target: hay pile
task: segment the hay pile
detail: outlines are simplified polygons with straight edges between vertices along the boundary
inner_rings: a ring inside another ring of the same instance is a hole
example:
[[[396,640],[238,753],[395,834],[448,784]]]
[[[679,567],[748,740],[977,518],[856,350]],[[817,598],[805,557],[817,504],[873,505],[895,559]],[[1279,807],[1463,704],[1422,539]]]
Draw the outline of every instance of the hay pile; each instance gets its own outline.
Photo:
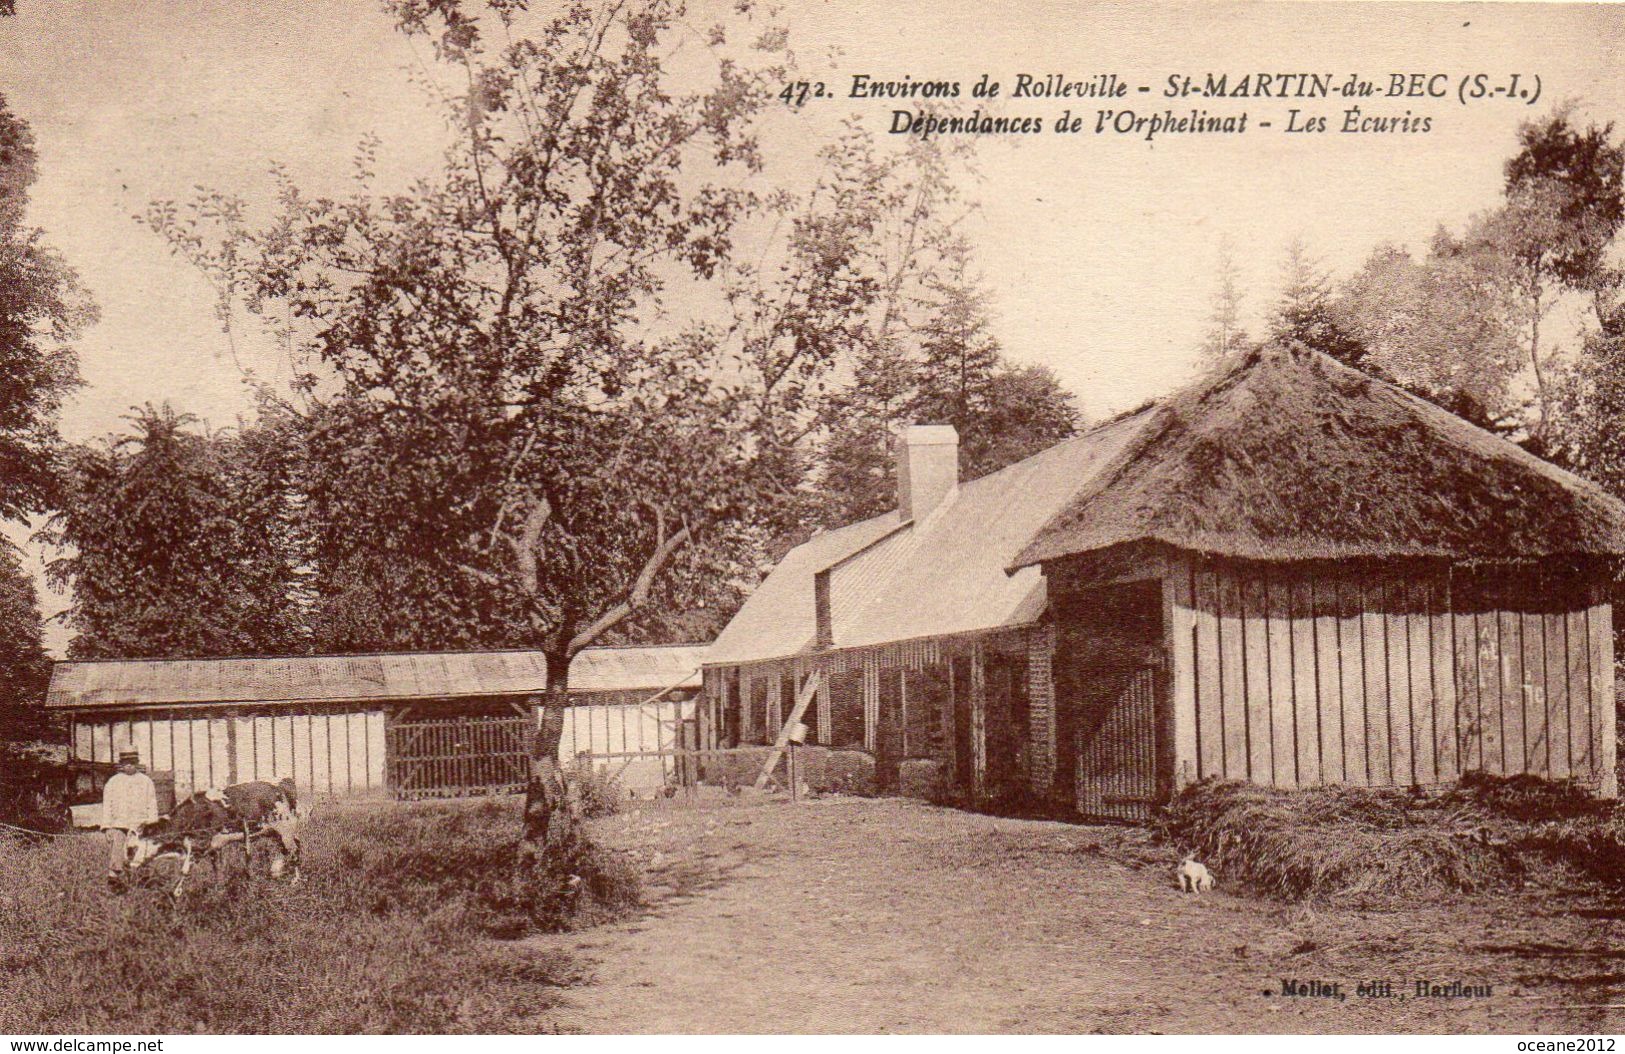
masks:
[[[1561,874],[1613,886],[1625,886],[1625,827],[1611,802],[1599,802],[1578,786],[1531,777],[1472,776],[1444,794],[1424,795],[1390,789],[1328,788],[1285,792],[1239,783],[1202,782],[1189,788],[1172,803],[1162,823],[1161,836],[1183,854],[1190,851],[1229,881],[1284,900],[1378,901],[1518,888],[1526,882],[1552,880]]]

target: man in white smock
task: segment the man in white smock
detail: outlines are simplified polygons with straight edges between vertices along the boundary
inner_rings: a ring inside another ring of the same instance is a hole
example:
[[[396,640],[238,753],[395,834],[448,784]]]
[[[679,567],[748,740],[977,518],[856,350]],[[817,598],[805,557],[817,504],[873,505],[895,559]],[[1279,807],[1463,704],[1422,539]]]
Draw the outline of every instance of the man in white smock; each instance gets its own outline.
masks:
[[[102,826],[107,840],[109,873],[108,882],[114,892],[123,892],[127,886],[128,850],[131,834],[143,824],[159,818],[155,784],[149,776],[138,769],[139,755],[132,750],[120,752],[117,772],[108,779],[104,787]]]

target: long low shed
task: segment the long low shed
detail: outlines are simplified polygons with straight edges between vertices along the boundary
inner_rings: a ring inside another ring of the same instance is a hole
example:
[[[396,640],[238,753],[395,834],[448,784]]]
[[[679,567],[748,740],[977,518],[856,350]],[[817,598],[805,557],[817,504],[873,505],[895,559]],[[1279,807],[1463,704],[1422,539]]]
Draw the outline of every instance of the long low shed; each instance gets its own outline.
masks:
[[[416,798],[518,790],[528,774],[529,732],[536,724],[546,681],[546,659],[538,652],[506,651],[267,658],[77,661],[55,665],[46,705],[68,717],[71,759],[111,763],[119,751],[134,748],[150,770],[173,772],[177,794],[251,780],[288,778],[319,795],[347,796],[369,794]],[[645,752],[650,757],[614,760],[612,770],[629,788],[659,787],[671,765],[659,755],[676,747],[693,721],[703,647],[589,648],[574,659],[561,759]]]

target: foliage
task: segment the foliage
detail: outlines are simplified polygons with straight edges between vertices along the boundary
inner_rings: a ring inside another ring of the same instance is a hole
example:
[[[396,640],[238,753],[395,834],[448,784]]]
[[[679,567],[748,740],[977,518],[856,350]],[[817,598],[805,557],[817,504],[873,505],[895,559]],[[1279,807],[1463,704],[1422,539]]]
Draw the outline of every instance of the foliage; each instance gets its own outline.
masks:
[[[24,738],[31,727],[39,723],[31,718],[43,701],[45,687],[49,677],[50,663],[43,646],[42,622],[33,580],[19,560],[14,549],[0,538],[0,740]]]
[[[1286,346],[1298,343],[1326,354],[1348,366],[1361,367],[1367,356],[1366,345],[1347,329],[1333,307],[1333,292],[1330,278],[1311,257],[1302,239],[1295,239],[1289,246],[1284,268],[1284,287],[1269,323],[1270,340]]]
[[[1568,106],[1518,128],[1518,148],[1505,164],[1502,201],[1474,217],[1458,233],[1440,227],[1423,256],[1391,245],[1378,246],[1349,280],[1335,286],[1314,264],[1300,240],[1289,249],[1283,292],[1269,329],[1275,340],[1295,340],[1400,385],[1482,427],[1510,435],[1543,457],[1606,473],[1599,461],[1609,420],[1585,421],[1587,413],[1606,412],[1606,368],[1586,359],[1608,354],[1607,322],[1618,296],[1622,278],[1611,251],[1625,216],[1625,146],[1614,142],[1612,125],[1578,127]],[[1583,346],[1576,350],[1553,339],[1554,321],[1572,319],[1584,304],[1596,326],[1581,325]]]
[[[291,527],[288,454],[270,425],[233,434],[206,435],[193,430],[194,420],[167,407],[146,407],[131,417],[132,431],[71,450],[66,473],[66,499],[43,536],[64,553],[47,566],[53,584],[74,588],[69,623],[78,632],[69,649],[72,657],[159,657],[288,652],[303,647],[296,603],[298,584],[288,540]]]
[[[899,340],[884,342],[860,359],[851,384],[831,397],[827,408],[828,432],[821,449],[823,497],[814,517],[825,526],[839,526],[882,513],[896,505],[892,443],[899,427],[909,423],[952,424],[960,436],[960,479],[970,481],[1009,465],[1076,434],[1080,421],[1071,395],[1047,367],[1009,364],[992,334],[987,292],[969,272],[968,248],[959,242],[944,250],[944,270],[927,277],[912,308],[920,317],[910,327],[914,347]]]
[[[1613,124],[1579,130],[1572,122],[1570,109],[1562,108],[1543,120],[1523,123],[1518,132],[1520,150],[1505,163],[1505,184],[1508,248],[1526,272],[1525,281],[1535,283],[1552,282],[1573,290],[1596,292],[1610,288],[1619,278],[1606,260],[1607,250],[1625,220],[1625,147],[1612,141]]]
[[[1483,427],[1506,432],[1516,424],[1521,407],[1511,390],[1520,368],[1520,354],[1504,293],[1500,259],[1483,245],[1462,241],[1443,229],[1436,232],[1428,255],[1419,261],[1398,247],[1380,246],[1338,293],[1333,308],[1343,327],[1370,350],[1364,368],[1380,372],[1411,390]]]
[[[335,815],[321,838],[313,831],[311,843],[325,846],[330,854],[312,856],[308,871],[314,881],[348,886],[349,894],[336,893],[351,910],[383,915],[428,916],[443,912],[461,915],[460,925],[491,936],[510,937],[590,926],[637,906],[640,876],[622,858],[593,844],[578,827],[533,866],[518,865],[513,837],[515,809],[509,802],[486,801]]]
[[[1598,320],[1605,316],[1619,282],[1618,270],[1607,262],[1607,252],[1625,217],[1625,146],[1612,142],[1612,124],[1579,131],[1565,107],[1538,121],[1524,122],[1518,133],[1519,151],[1506,162],[1503,205],[1474,219],[1463,238],[1468,253],[1493,262],[1481,268],[1499,295],[1502,308],[1495,313],[1527,364],[1534,391],[1532,419],[1528,422],[1529,444],[1538,453],[1562,456],[1565,426],[1559,412],[1564,348],[1552,340],[1546,322],[1565,297],[1590,297]]]
[[[609,775],[606,767],[595,767],[588,756],[578,758],[572,766],[571,781],[580,814],[585,820],[613,815],[620,812],[628,798],[627,790],[620,781]]]
[[[1587,336],[1574,370],[1565,381],[1563,415],[1568,460],[1579,471],[1617,495],[1625,495],[1625,305],[1619,305],[1605,314],[1598,329]]]
[[[12,520],[48,510],[56,498],[55,453],[60,441],[55,420],[65,397],[80,384],[72,341],[97,315],[73,270],[45,243],[42,232],[25,223],[28,190],[36,177],[36,156],[33,138],[26,123],[11,113],[4,97],[0,95],[0,519]]]
[[[583,979],[565,954],[490,938],[586,924],[624,912],[636,903],[636,874],[627,863],[583,842],[544,875],[513,870],[512,804],[485,804],[341,812],[316,817],[306,829],[304,883],[298,887],[247,875],[228,858],[218,875],[202,867],[174,913],[160,889],[140,889],[113,901],[102,886],[102,845],[97,838],[71,838],[30,848],[0,846],[0,970],[7,978],[7,998],[0,1001],[0,1029],[12,1034],[33,1032],[280,1033],[532,1033],[551,1030],[559,990]]]
[[[443,167],[400,196],[374,192],[370,145],[358,160],[358,190],[344,198],[309,198],[282,177],[276,217],[255,228],[242,201],[214,193],[187,209],[159,202],[149,222],[215,280],[225,296],[268,318],[293,318],[287,335],[317,365],[308,380],[310,530],[321,632],[342,646],[417,646],[460,641],[523,643],[547,651],[560,693],[574,652],[645,617],[675,590],[736,571],[735,522],[761,486],[748,415],[712,332],[653,333],[646,325],[669,287],[711,280],[728,261],[735,224],[757,201],[736,183],[760,167],[752,120],[769,99],[783,36],[741,4],[729,24],[696,29],[670,0],[604,5],[573,3],[544,18],[511,3],[399,0],[388,5],[403,34],[432,43],[437,63],[427,79],[456,138]],[[670,56],[696,32],[706,44],[701,90],[680,90]]]
[[[1243,299],[1238,270],[1230,245],[1221,245],[1217,275],[1217,285],[1212,298],[1209,325],[1199,350],[1204,362],[1215,362],[1249,346],[1249,338],[1241,322],[1241,306]]]
[[[67,769],[63,762],[38,741],[45,737],[37,731],[22,732],[14,726],[8,738],[0,738],[0,822],[36,832],[54,833],[67,828],[70,818],[66,806]]]

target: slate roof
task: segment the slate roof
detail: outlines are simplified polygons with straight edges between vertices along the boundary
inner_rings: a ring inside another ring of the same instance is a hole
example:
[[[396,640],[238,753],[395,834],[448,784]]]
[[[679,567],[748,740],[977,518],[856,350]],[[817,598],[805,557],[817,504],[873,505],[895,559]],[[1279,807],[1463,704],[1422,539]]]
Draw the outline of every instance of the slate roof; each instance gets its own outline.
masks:
[[[356,702],[539,694],[546,688],[546,661],[540,652],[503,651],[257,658],[69,661],[55,664],[46,700],[47,707],[73,709],[161,705],[212,705],[237,703]],[[570,689],[573,693],[646,690],[652,693],[671,686],[696,687],[706,648],[695,644],[664,647],[591,648],[578,654],[571,665]]]
[[[1027,624],[1035,620],[1046,606],[1043,578],[1036,568],[1007,575],[1005,568],[1032,538],[1141,428],[1149,415],[1146,410],[1106,424],[985,477],[962,484],[922,521],[902,523],[896,511],[818,536],[790,552],[756,590],[717,639],[706,659],[707,665],[726,665],[789,657],[813,651],[816,642],[815,575],[829,569],[834,648],[854,647]]]

